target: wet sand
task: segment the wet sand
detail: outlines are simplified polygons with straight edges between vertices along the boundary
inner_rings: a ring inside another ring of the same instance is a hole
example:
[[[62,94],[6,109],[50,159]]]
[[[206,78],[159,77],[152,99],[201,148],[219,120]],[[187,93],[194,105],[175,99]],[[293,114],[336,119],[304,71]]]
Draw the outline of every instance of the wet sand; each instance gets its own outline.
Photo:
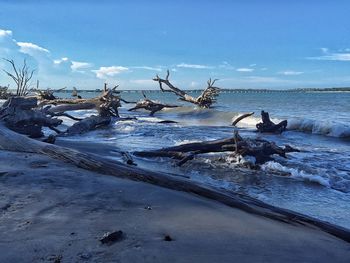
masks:
[[[0,151],[0,262],[58,262],[298,262],[350,262],[350,244],[322,231],[308,227],[291,225],[244,212],[207,199],[139,182],[130,181],[93,173],[41,155]],[[125,235],[124,239],[110,245],[102,244],[99,240],[104,233],[121,229]],[[173,241],[164,241],[166,235],[170,236]]]

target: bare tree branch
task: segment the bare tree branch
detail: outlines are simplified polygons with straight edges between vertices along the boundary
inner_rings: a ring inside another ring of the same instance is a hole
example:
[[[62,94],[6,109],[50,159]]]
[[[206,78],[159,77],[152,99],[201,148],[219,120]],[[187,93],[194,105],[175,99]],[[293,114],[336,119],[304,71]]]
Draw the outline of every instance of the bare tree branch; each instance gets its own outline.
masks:
[[[184,91],[174,86],[169,80],[170,73],[168,69],[167,72],[165,79],[160,78],[158,74],[153,80],[159,83],[160,90],[163,92],[171,92],[175,94],[179,97],[180,100],[189,102],[197,105],[204,108],[210,108],[212,104],[216,102],[216,97],[218,96],[219,92],[219,88],[213,86],[217,80],[217,79],[212,80],[210,79],[207,81],[208,87],[203,91],[201,95],[196,98],[193,97],[189,95]],[[165,89],[163,86],[164,83],[169,89]]]
[[[14,74],[9,72],[5,70],[3,70],[7,75],[13,79],[17,87],[16,90],[16,95],[19,96],[25,96],[27,95],[29,91],[30,81],[32,78],[35,71],[36,70],[30,70],[27,64],[26,59],[24,59],[23,66],[20,68],[16,68],[15,62],[11,58],[11,60],[7,59],[3,59],[8,62],[11,66],[14,73]]]

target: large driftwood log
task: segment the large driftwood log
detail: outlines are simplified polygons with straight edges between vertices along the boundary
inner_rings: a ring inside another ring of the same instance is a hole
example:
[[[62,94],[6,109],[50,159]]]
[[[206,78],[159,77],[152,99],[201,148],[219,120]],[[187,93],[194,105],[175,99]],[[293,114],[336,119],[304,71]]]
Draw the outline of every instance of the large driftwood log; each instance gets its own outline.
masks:
[[[44,100],[39,103],[39,106],[56,105],[48,110],[53,113],[69,111],[89,109],[96,109],[100,116],[104,117],[108,116],[115,117],[119,117],[118,109],[121,105],[120,104],[120,98],[118,95],[119,91],[116,91],[117,86],[111,89],[107,88],[106,83],[100,96],[94,98],[88,99],[80,99],[82,98],[74,99],[64,99],[48,100]]]
[[[234,152],[234,155],[239,156],[251,156],[255,157],[257,165],[262,164],[268,161],[272,160],[272,155],[276,154],[287,159],[286,153],[291,152],[298,152],[299,150],[287,145],[283,148],[278,146],[273,142],[262,140],[244,139],[235,131],[235,136],[231,138],[209,141],[191,143],[149,151],[142,151],[134,152],[134,155],[142,157],[167,157],[175,159],[180,159],[178,165],[182,165],[189,160],[193,159],[195,155],[213,152],[223,152],[227,151]]]
[[[62,123],[62,120],[57,119],[47,115],[44,111],[36,109],[37,105],[37,99],[34,97],[12,97],[5,102],[0,110],[0,119],[4,121],[7,127],[17,132],[28,135],[34,138],[38,138],[43,136],[42,127],[48,127],[56,131],[55,127],[56,127]]]
[[[160,111],[165,108],[172,108],[179,107],[176,105],[171,105],[159,103],[155,101],[151,100],[147,98],[144,92],[142,92],[144,99],[141,100],[137,102],[135,106],[132,108],[128,110],[130,111],[134,111],[140,109],[144,109],[148,111],[150,111],[150,116],[153,116],[155,112],[156,112]]]
[[[247,196],[235,193],[219,188],[204,185],[185,178],[165,173],[159,173],[143,169],[115,161],[105,160],[96,155],[84,153],[71,149],[36,141],[14,132],[8,129],[0,123],[0,150],[43,154],[55,159],[61,160],[81,168],[100,173],[126,179],[144,182],[175,190],[182,191],[190,193],[220,202],[228,206],[240,209],[249,213],[255,214],[290,224],[297,224],[306,227],[317,228],[344,240],[350,243],[350,231],[344,228],[304,215],[284,209],[278,208]]]
[[[105,117],[93,115],[77,122],[67,129],[64,135],[70,136],[71,135],[75,135],[85,133],[92,130],[96,129],[100,127],[109,125],[111,121],[111,117],[109,116]]]
[[[196,98],[193,97],[189,95],[184,91],[176,87],[169,81],[169,77],[170,73],[168,69],[166,77],[164,80],[157,75],[153,80],[159,83],[160,89],[163,92],[171,92],[175,94],[179,97],[180,100],[189,102],[197,105],[204,108],[209,108],[213,105],[212,104],[216,102],[216,97],[218,96],[220,88],[214,86],[216,79],[214,80],[209,79],[207,83],[208,85],[206,89],[201,93],[201,95]],[[164,83],[169,89],[165,89],[163,86]]]
[[[264,133],[281,133],[286,130],[287,124],[288,124],[287,120],[284,120],[277,124],[276,124],[270,120],[269,113],[264,111],[261,111],[262,122],[257,124],[256,127],[259,132]]]

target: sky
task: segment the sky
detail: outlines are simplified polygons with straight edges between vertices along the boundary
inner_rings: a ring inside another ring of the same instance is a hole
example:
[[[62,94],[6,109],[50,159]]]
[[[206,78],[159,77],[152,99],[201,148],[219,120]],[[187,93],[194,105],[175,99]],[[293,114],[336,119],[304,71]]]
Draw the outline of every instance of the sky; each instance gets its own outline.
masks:
[[[79,89],[93,89],[102,88],[105,82],[112,86],[119,84],[121,89],[158,89],[157,83],[151,80],[157,73],[162,77],[166,75],[166,70],[170,69],[170,80],[179,87],[185,89],[202,89],[206,87],[206,81],[210,78],[218,78],[217,86],[224,88],[263,88],[280,89],[314,87],[350,87],[350,1],[302,0],[287,1],[279,0],[230,0],[213,1],[209,0],[177,1],[160,0],[108,1],[69,0],[53,1],[32,1],[0,0],[0,58],[13,59],[20,65],[26,60],[31,67],[36,69],[33,79],[33,84],[38,78],[41,88],[77,87]],[[0,76],[0,85],[14,85],[2,70]],[[9,70],[7,63],[0,59],[0,68]]]

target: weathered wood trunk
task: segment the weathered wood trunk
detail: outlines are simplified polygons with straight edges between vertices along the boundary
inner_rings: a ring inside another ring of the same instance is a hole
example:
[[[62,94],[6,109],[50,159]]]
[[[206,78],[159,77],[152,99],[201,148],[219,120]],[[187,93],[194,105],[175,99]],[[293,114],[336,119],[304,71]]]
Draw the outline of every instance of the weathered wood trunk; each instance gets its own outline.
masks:
[[[4,103],[0,111],[0,117],[5,123],[7,127],[17,132],[28,135],[33,138],[43,137],[42,127],[47,127],[52,128],[56,127],[62,123],[62,120],[48,116],[44,112],[40,110],[36,109],[37,105],[37,99],[34,97],[12,97]]]
[[[276,145],[275,143],[264,140],[243,139],[236,130],[234,138],[230,138],[211,141],[207,141],[191,143],[149,151],[142,151],[134,152],[134,155],[142,157],[167,157],[181,160],[177,165],[181,165],[188,161],[193,159],[195,155],[214,152],[226,152],[224,151],[235,152],[232,154],[239,156],[251,156],[255,157],[257,165],[262,164],[272,159],[272,155],[276,154],[286,158],[286,153],[291,152],[298,152],[300,151],[289,146],[282,148]]]
[[[39,106],[52,105],[57,105],[54,107],[52,107],[48,110],[53,113],[69,111],[80,110],[96,109],[101,117],[105,117],[109,116],[114,117],[119,117],[118,109],[121,105],[120,104],[120,97],[115,94],[119,93],[115,90],[117,86],[112,89],[108,89],[106,84],[104,90],[100,96],[94,98],[88,99],[80,99],[82,98],[74,99],[64,99],[48,100],[44,100],[39,103]]]
[[[67,129],[67,131],[63,134],[68,136],[71,135],[75,135],[85,133],[92,130],[96,129],[102,126],[106,126],[110,124],[111,120],[111,117],[104,117],[92,115],[92,116],[86,118],[82,120],[77,122]]]
[[[263,111],[261,112],[262,122],[257,124],[256,127],[259,132],[264,133],[281,133],[286,130],[287,124],[288,124],[287,120],[284,120],[277,124],[273,123],[270,119],[269,114],[268,112]]]

